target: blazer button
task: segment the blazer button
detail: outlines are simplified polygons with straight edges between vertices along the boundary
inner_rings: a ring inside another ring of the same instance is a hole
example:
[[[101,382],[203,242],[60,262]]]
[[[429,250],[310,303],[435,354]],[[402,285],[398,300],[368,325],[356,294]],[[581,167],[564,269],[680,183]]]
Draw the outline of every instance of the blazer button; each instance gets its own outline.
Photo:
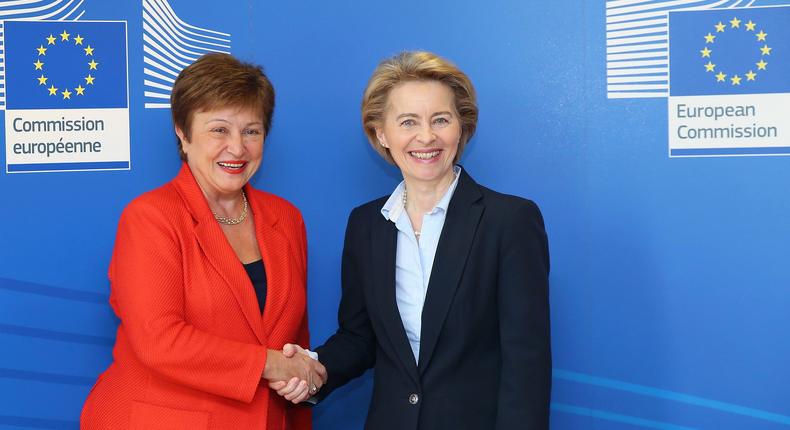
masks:
[[[419,398],[418,394],[411,394],[409,397],[409,403],[413,405],[415,405],[419,402]]]

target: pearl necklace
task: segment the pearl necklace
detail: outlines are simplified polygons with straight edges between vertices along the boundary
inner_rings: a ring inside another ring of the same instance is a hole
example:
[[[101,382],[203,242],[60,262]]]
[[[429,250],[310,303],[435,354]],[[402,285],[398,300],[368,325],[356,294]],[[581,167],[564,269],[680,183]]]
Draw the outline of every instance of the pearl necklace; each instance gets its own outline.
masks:
[[[212,211],[214,217],[218,223],[225,225],[237,225],[243,222],[246,218],[248,214],[248,203],[245,192],[242,189],[243,207],[241,215],[237,218],[223,217]]]
[[[407,190],[404,184],[403,194],[402,197],[402,201],[404,209],[407,210]],[[413,230],[415,237],[419,240],[421,232],[417,230]]]

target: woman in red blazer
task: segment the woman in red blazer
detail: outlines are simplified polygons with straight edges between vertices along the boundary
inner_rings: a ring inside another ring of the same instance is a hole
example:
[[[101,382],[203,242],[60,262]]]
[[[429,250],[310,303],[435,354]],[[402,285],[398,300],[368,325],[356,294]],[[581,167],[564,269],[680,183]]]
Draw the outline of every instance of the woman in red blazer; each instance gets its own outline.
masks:
[[[241,62],[227,54],[208,54],[183,70],[174,84],[171,97],[172,113],[183,165],[175,180],[136,199],[122,212],[110,269],[112,307],[120,320],[111,366],[100,375],[83,408],[80,426],[84,429],[202,430],[217,429],[301,430],[310,428],[310,410],[293,406],[268,388],[266,381],[299,378],[300,393],[317,391],[323,382],[323,368],[303,355],[286,359],[279,350],[287,342],[309,345],[306,308],[306,249],[305,228],[299,211],[284,199],[252,188],[247,182],[260,165],[264,138],[269,130],[274,104],[274,89],[259,67]]]

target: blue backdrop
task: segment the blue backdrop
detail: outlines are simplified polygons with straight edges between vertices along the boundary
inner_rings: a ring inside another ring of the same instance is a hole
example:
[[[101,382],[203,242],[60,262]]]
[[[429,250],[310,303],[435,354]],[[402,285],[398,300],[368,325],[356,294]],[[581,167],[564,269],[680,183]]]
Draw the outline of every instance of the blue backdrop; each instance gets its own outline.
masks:
[[[360,2],[203,0],[49,1],[13,7],[0,5],[0,19],[26,18],[128,21],[131,171],[0,174],[3,213],[0,239],[0,428],[76,428],[82,403],[96,376],[110,361],[116,321],[107,303],[109,287],[106,274],[120,211],[132,198],[173,178],[180,164],[164,95],[174,69],[212,47],[264,65],[278,93],[273,126],[254,185],[292,200],[304,213],[309,237],[309,313],[313,342],[320,343],[335,330],[339,290],[339,263],[346,218],[352,207],[391,192],[400,177],[369,148],[360,126],[359,105],[364,84],[379,60],[405,49],[428,49],[451,59],[470,75],[479,93],[480,122],[461,164],[483,185],[536,200],[544,212],[552,256],[551,294],[554,367],[552,429],[790,429],[790,343],[786,334],[790,323],[790,197],[790,158],[774,157],[667,158],[666,70],[640,95],[623,93],[607,76],[607,42],[624,13],[659,26],[673,2],[629,1],[436,1]],[[321,430],[362,428],[372,384],[368,375],[343,388],[314,410],[315,427]],[[687,1],[686,6],[751,7],[790,3],[786,1]],[[666,45],[655,54],[666,61]]]

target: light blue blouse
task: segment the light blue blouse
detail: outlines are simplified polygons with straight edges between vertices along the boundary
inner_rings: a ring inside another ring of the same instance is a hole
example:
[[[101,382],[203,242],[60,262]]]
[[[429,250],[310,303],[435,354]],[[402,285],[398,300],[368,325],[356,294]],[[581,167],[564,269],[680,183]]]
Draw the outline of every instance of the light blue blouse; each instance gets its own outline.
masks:
[[[423,216],[422,228],[418,242],[409,217],[403,205],[404,182],[400,183],[380,211],[384,217],[395,224],[397,229],[396,272],[396,300],[399,311],[416,363],[419,359],[422,312],[436,251],[450,201],[457,185],[461,170],[459,166],[454,167],[455,178],[443,196],[432,210]]]

